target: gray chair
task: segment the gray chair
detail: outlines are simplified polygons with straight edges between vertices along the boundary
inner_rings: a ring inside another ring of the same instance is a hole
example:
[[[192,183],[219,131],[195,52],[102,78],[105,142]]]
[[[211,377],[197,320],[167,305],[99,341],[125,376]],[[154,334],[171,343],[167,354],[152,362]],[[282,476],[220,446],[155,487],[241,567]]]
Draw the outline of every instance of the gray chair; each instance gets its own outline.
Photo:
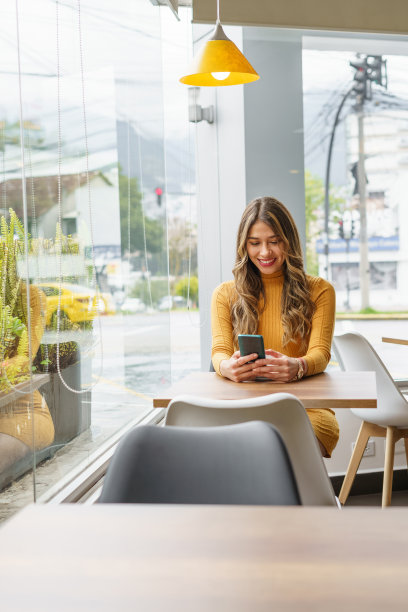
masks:
[[[359,333],[354,332],[335,336],[333,340],[333,348],[341,368],[350,371],[372,371],[376,372],[377,394],[377,409],[350,409],[354,414],[362,420],[359,432],[339,496],[339,500],[342,504],[346,502],[365,449],[370,437],[386,437],[386,444],[382,500],[382,507],[389,506],[391,502],[395,445],[398,440],[403,438],[408,462],[408,403],[406,398],[402,395],[384,364],[367,339]]]
[[[190,428],[147,426],[136,427],[123,439],[115,452],[106,474],[99,502],[104,503],[226,504],[261,505],[300,505],[300,500],[290,461],[284,444],[277,430],[267,423],[254,422],[224,427],[200,428]]]
[[[174,426],[204,427],[225,425],[250,421],[265,421],[275,426],[281,435],[286,446],[293,468],[302,504],[316,506],[338,506],[332,485],[327,473],[312,426],[302,403],[294,395],[286,393],[275,393],[265,396],[239,400],[217,400],[191,395],[181,395],[174,398],[170,403],[166,412],[165,425]]]

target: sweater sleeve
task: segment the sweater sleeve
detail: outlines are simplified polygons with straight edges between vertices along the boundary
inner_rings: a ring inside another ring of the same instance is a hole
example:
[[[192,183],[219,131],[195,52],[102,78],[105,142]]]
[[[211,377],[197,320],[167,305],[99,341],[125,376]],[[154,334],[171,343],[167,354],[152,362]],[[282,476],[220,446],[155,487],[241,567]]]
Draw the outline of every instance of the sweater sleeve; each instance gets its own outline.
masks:
[[[229,359],[234,352],[233,339],[233,333],[230,310],[230,295],[231,289],[228,283],[224,283],[214,290],[212,298],[211,309],[212,341],[212,351],[211,355],[214,368],[217,373],[220,374],[220,364],[222,360]]]
[[[319,373],[323,371],[329,363],[331,356],[331,346],[334,329],[335,319],[335,291],[332,285],[323,279],[315,278],[312,290],[312,296],[316,305],[316,309],[312,321],[312,326],[307,353],[304,357],[307,363],[307,375],[311,375]]]

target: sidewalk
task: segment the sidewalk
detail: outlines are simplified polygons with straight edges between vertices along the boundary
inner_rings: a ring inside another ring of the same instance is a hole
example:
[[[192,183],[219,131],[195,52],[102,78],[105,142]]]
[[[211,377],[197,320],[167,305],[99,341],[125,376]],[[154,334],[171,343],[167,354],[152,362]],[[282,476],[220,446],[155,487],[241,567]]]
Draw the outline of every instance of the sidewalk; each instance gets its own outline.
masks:
[[[408,320],[408,312],[392,313],[376,313],[364,314],[351,312],[349,313],[340,312],[342,313],[336,313],[336,319],[341,320],[348,320],[352,319],[365,320]]]

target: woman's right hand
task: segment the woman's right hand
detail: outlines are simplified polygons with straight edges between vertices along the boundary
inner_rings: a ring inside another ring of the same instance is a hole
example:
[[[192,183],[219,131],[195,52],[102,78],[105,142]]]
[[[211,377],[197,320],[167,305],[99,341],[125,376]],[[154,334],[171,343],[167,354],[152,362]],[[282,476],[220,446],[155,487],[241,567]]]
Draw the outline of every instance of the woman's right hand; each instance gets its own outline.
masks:
[[[252,372],[255,363],[248,363],[256,359],[259,356],[255,353],[241,357],[239,351],[236,351],[231,357],[230,359],[221,361],[220,366],[220,372],[222,376],[236,382],[242,382],[248,380],[253,380],[257,377]]]

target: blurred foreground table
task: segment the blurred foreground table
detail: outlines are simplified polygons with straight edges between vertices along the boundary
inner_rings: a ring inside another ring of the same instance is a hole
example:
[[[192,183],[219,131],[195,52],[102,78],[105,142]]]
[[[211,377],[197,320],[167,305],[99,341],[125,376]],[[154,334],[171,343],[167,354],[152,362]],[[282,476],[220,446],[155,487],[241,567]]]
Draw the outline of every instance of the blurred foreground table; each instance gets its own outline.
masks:
[[[274,393],[289,393],[295,395],[303,404],[305,408],[377,408],[376,378],[374,372],[346,372],[334,370],[304,378],[299,381],[287,383],[277,383],[269,381],[261,381],[236,383],[224,378],[213,372],[193,372],[160,393],[153,401],[153,406],[157,408],[166,408],[172,399],[178,395],[189,394],[216,399],[224,399],[235,400],[263,396]]]
[[[408,604],[404,586],[408,571],[408,531],[406,527],[407,508],[351,508],[342,510],[324,507],[201,506],[141,505],[63,505],[28,506],[0,529],[0,561],[1,609],[8,612],[20,611],[43,612],[51,610],[68,611],[128,612],[217,611],[223,612],[284,611],[405,610]]]

